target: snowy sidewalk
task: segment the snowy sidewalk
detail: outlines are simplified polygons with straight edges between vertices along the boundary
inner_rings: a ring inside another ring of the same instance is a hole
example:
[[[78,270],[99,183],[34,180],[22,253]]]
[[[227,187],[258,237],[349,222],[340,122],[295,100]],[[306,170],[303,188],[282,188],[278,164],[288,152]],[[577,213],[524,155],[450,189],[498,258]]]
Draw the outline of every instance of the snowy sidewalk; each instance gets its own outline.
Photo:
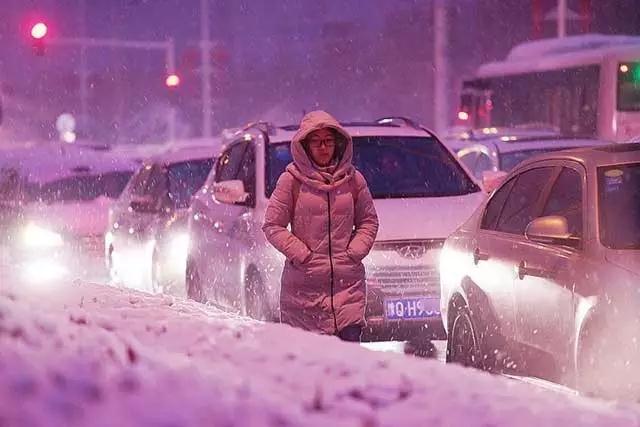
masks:
[[[0,283],[0,426],[147,426],[170,427],[193,426],[518,426],[640,426],[640,407],[595,401],[542,390],[518,382],[428,360],[417,359],[399,354],[372,352],[357,345],[339,342],[336,338],[317,336],[284,326],[250,321],[192,302],[88,284],[70,285],[68,290],[39,297],[25,297],[27,291]]]

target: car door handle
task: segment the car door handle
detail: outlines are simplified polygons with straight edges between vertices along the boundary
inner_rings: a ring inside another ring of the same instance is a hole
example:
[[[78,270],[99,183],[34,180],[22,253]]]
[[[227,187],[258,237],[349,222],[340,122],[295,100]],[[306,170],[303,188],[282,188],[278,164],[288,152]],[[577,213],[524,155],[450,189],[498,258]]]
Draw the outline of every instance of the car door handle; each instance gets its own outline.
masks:
[[[487,253],[481,252],[479,248],[475,248],[473,252],[473,260],[475,265],[476,265],[481,261],[485,261],[489,259],[489,254]]]
[[[523,280],[525,276],[528,276],[544,278],[552,278],[555,276],[555,272],[551,270],[546,269],[537,267],[533,267],[527,266],[525,261],[521,261],[518,266],[518,279]]]

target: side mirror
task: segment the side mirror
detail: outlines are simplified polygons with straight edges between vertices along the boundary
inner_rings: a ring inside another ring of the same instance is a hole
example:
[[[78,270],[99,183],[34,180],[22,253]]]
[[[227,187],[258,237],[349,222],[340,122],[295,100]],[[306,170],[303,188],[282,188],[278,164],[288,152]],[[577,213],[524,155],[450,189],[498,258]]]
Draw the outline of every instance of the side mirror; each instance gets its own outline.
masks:
[[[153,199],[154,198],[147,196],[142,197],[137,197],[131,200],[130,205],[130,209],[135,212],[142,213],[157,213],[161,211],[158,207],[157,200]]]
[[[243,180],[230,180],[213,183],[213,191],[215,199],[220,202],[228,204],[243,203],[248,199],[249,195],[245,190]]]
[[[579,246],[580,239],[572,236],[569,232],[567,220],[564,216],[548,216],[540,217],[533,220],[527,225],[525,232],[525,237],[529,240],[536,242],[550,244],[558,244],[566,246],[575,247]]]
[[[496,171],[487,170],[482,172],[482,183],[484,190],[488,193],[490,193],[498,187],[503,181],[507,175],[507,172],[501,171],[502,170]]]

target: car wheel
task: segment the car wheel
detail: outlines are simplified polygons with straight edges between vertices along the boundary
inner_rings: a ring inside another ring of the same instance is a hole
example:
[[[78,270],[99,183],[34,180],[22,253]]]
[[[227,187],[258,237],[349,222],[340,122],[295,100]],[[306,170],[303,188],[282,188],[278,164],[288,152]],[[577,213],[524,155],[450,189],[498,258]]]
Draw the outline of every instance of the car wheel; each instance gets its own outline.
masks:
[[[463,366],[473,367],[479,369],[483,369],[481,348],[478,334],[469,310],[465,307],[458,310],[452,323],[447,344],[446,362],[459,364]]]
[[[186,272],[186,290],[188,298],[201,303],[206,303],[206,298],[202,286],[201,279],[198,270],[191,264],[193,263],[189,263]]]
[[[245,276],[245,311],[246,315],[258,320],[267,320],[268,314],[268,306],[266,302],[264,284],[258,272],[254,270],[250,270]]]
[[[636,371],[637,365],[636,361],[638,352],[631,340],[623,338],[619,327],[615,326],[606,327],[600,324],[601,328],[591,328],[587,327],[581,335],[577,355],[577,388],[579,392],[585,395],[611,399],[640,399],[640,382]]]

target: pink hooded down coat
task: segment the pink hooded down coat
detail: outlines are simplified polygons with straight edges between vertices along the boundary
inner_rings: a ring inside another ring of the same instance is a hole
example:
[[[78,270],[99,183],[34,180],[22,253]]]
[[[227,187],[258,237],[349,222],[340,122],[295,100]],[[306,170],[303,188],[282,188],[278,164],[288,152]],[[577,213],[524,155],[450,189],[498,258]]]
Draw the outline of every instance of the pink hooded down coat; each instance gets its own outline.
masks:
[[[378,221],[372,198],[365,179],[352,165],[353,145],[351,137],[331,115],[321,111],[316,111],[305,115],[291,145],[293,161],[279,179],[267,207],[263,230],[269,242],[286,257],[282,278],[280,301],[281,321],[296,327],[333,335],[348,325],[363,325],[366,299],[365,271],[362,261],[372,248],[378,229]],[[332,174],[318,170],[309,158],[302,145],[302,141],[312,132],[322,128],[331,128],[343,135],[345,144],[343,154]],[[294,207],[294,180],[300,181],[298,197]],[[291,233],[287,227],[291,223]],[[357,195],[354,204],[354,191]]]

